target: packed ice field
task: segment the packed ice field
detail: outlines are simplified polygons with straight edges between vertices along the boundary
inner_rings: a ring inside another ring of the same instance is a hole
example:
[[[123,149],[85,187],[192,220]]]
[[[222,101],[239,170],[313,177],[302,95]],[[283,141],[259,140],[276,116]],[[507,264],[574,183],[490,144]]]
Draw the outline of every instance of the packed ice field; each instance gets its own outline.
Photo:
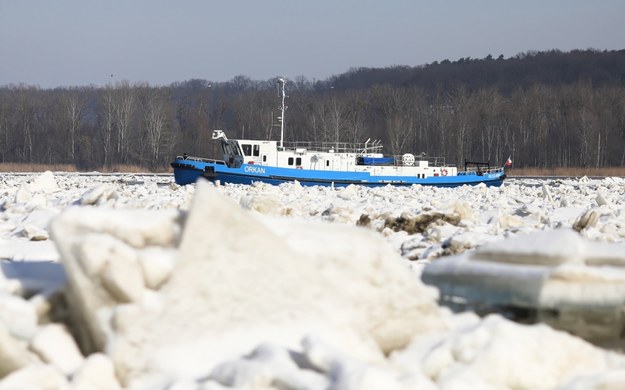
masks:
[[[523,326],[496,313],[481,317],[470,311],[456,312],[443,305],[443,297],[463,292],[476,302],[503,303],[507,300],[549,309],[565,305],[574,316],[593,306],[621,312],[625,296],[625,178],[588,179],[508,180],[500,187],[331,187],[214,185],[207,182],[178,187],[170,176],[48,173],[0,176],[0,388],[122,388],[213,389],[236,388],[352,389],[561,388],[625,388],[625,356],[612,344],[588,342],[600,333],[619,342],[621,318],[608,317],[613,327],[599,332],[587,323],[562,330],[555,321]]]

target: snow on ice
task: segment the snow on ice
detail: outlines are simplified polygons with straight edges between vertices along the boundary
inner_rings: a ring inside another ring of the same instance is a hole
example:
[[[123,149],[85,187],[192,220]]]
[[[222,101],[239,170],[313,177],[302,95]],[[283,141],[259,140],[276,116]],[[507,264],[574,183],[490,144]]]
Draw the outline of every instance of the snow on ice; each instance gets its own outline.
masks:
[[[625,322],[622,315],[625,298],[625,180],[620,178],[535,181],[511,180],[498,189],[480,186],[451,189],[422,187],[345,188],[339,189],[291,185],[215,186],[206,182],[179,188],[170,177],[142,175],[84,175],[48,172],[36,175],[4,175],[0,181],[0,389],[27,388],[142,388],[219,389],[229,388],[358,389],[554,388],[573,389],[625,387],[625,357],[617,349]],[[481,317],[470,311],[456,313],[439,303],[465,303],[465,310],[490,305],[534,310],[540,324],[520,325],[495,312]]]

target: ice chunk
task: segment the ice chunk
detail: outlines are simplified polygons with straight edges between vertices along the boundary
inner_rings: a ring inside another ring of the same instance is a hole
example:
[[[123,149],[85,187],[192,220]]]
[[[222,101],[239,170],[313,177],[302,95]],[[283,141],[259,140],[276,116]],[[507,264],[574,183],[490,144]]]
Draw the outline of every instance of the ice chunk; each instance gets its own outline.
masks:
[[[26,350],[21,343],[12,336],[0,320],[0,379],[12,372],[20,369],[26,366],[33,361]]]
[[[72,388],[76,390],[89,390],[93,389],[100,390],[120,390],[121,386],[115,375],[113,364],[109,357],[101,353],[90,354],[84,363],[72,377]]]
[[[249,352],[262,342],[274,342],[286,347],[296,348],[304,335],[316,334],[359,360],[370,362],[383,362],[383,353],[406,346],[413,334],[443,327],[446,313],[437,306],[435,291],[423,285],[403,264],[401,259],[375,232],[350,226],[317,223],[274,217],[262,223],[257,219],[270,217],[251,214],[220,194],[213,186],[199,182],[192,208],[186,221],[178,255],[169,278],[157,290],[159,304],[148,307],[143,301],[120,306],[90,278],[86,277],[80,263],[83,252],[74,250],[95,231],[126,240],[142,229],[142,223],[125,226],[123,230],[107,229],[131,218],[133,213],[118,211],[91,215],[90,221],[100,220],[101,225],[88,225],[76,210],[68,210],[55,221],[52,231],[62,253],[72,288],[70,294],[71,308],[82,314],[95,345],[107,345],[123,385],[156,385],[207,377],[216,364]],[[131,260],[118,257],[122,262],[113,274],[127,272]],[[154,241],[147,235],[143,241]],[[176,229],[164,226],[168,232]],[[162,218],[145,216],[152,220]]]
[[[80,352],[74,340],[64,326],[59,324],[48,324],[40,329],[31,342],[30,348],[40,356],[44,361],[53,365],[67,376],[71,375],[82,365],[84,358]]]

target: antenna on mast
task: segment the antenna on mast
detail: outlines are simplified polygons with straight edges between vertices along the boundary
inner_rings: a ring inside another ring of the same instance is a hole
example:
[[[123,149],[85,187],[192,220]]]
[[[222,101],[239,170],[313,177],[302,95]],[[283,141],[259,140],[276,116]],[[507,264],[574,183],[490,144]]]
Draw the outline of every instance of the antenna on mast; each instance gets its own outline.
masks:
[[[286,95],[285,94],[285,85],[287,81],[285,77],[279,77],[277,80],[280,90],[281,102],[281,106],[280,108],[281,112],[281,116],[279,117],[281,130],[280,137],[280,148],[283,149],[284,127],[284,120],[286,107],[285,102]]]

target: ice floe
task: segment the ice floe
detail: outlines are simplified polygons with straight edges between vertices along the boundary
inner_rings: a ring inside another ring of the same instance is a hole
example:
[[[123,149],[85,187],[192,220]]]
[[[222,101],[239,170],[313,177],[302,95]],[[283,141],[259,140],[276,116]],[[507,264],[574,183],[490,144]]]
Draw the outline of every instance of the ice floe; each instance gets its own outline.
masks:
[[[3,175],[0,184],[0,266],[0,389],[19,388],[207,388],[407,389],[504,388],[620,388],[625,386],[625,358],[618,350],[624,325],[625,265],[625,179],[510,180],[500,188],[480,186],[451,189],[422,187],[343,188],[339,189],[290,185],[216,186],[205,182],[183,187],[173,185],[170,176],[84,175],[47,172],[39,175]],[[520,311],[533,326],[510,321]]]

